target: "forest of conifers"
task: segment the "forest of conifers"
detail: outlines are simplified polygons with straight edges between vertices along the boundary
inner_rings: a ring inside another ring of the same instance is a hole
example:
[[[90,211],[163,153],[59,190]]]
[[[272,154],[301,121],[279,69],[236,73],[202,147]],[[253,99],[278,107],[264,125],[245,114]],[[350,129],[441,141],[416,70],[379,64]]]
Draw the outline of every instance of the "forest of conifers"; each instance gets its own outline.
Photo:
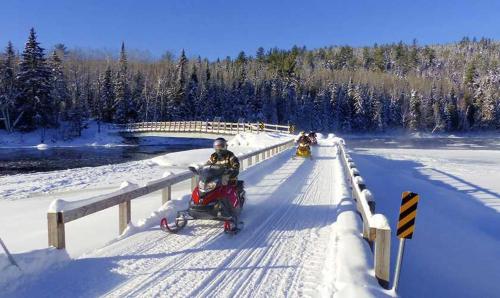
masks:
[[[29,131],[39,127],[57,127],[65,122],[79,130],[86,121],[92,119],[102,122],[122,123],[143,121],[206,120],[221,116],[224,121],[260,121],[283,124],[292,123],[301,128],[309,130],[349,132],[377,132],[399,129],[410,131],[441,132],[500,129],[500,43],[484,38],[479,40],[466,38],[453,44],[421,46],[415,40],[412,44],[398,43],[355,48],[348,46],[335,46],[309,50],[303,47],[294,47],[288,50],[259,48],[255,53],[241,53],[235,58],[227,58],[210,61],[201,57],[191,57],[182,51],[178,57],[168,52],[160,58],[154,59],[128,53],[124,43],[116,56],[95,50],[68,49],[61,43],[48,50],[42,48],[33,28],[23,49],[15,49],[10,42],[0,57],[0,107],[9,115],[15,130]]]

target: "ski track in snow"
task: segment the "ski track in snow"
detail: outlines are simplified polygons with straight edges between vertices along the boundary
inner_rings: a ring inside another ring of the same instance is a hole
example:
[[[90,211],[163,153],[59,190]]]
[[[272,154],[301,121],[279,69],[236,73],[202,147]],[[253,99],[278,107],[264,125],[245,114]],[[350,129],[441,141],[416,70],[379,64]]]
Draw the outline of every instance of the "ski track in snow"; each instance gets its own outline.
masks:
[[[292,150],[285,151],[278,156],[248,169],[240,175],[246,182],[248,199],[242,214],[245,228],[238,234],[233,236],[222,233],[222,224],[214,221],[193,221],[177,234],[166,234],[156,226],[117,241],[99,250],[75,260],[60,271],[50,272],[17,293],[21,298],[35,294],[39,296],[126,297],[149,297],[153,296],[174,297],[316,297],[321,295],[320,291],[327,291],[331,297],[336,290],[334,283],[337,266],[335,261],[337,242],[335,224],[337,216],[336,206],[345,195],[345,183],[335,144],[325,142],[321,146],[313,148],[313,160],[291,158]],[[61,279],[50,293],[41,291],[45,283],[55,279]]]

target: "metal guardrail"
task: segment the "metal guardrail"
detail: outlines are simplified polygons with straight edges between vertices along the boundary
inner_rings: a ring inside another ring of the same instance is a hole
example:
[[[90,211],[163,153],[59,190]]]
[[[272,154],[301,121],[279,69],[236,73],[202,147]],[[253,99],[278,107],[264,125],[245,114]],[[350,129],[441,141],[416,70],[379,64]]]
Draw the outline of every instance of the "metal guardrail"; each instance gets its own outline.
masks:
[[[191,179],[191,187],[193,190],[196,185],[196,178],[192,172],[186,170],[180,173],[149,182],[144,186],[121,190],[105,195],[69,203],[74,206],[55,210],[47,212],[48,232],[48,245],[61,249],[65,248],[65,224],[78,219],[117,205],[119,206],[119,232],[121,235],[131,221],[131,200],[135,199],[160,190],[162,191],[162,205],[171,199],[171,187],[176,184]],[[240,160],[240,166],[242,170],[271,157],[294,146],[294,140],[289,140],[284,142],[238,156]]]
[[[391,239],[391,229],[385,216],[381,214],[375,214],[375,202],[371,193],[367,188],[357,169],[355,164],[347,152],[343,143],[339,143],[340,156],[347,177],[352,189],[352,195],[357,204],[357,209],[361,216],[363,221],[363,237],[369,241],[372,246],[374,243],[374,259],[375,275],[382,287],[389,289],[390,273],[390,261]]]
[[[290,134],[294,132],[294,125],[285,126],[287,125],[266,124],[261,122],[257,123],[244,123],[240,122],[236,123],[230,122],[210,121],[174,121],[172,122],[146,122],[123,124],[115,124],[110,126],[111,130],[116,130],[122,132],[136,133],[141,132],[184,132],[189,133],[198,132],[222,134],[226,134],[233,135],[242,132],[250,132],[254,133],[265,132],[277,132]]]

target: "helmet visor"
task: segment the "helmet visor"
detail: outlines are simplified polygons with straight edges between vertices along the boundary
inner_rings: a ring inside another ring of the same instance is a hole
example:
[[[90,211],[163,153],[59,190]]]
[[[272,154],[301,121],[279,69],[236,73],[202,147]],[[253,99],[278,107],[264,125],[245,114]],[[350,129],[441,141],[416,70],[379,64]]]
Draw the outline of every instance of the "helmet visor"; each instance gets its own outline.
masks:
[[[213,148],[214,146],[215,151],[219,151],[224,150],[228,147],[227,146],[226,142],[222,141],[215,141],[214,144]]]

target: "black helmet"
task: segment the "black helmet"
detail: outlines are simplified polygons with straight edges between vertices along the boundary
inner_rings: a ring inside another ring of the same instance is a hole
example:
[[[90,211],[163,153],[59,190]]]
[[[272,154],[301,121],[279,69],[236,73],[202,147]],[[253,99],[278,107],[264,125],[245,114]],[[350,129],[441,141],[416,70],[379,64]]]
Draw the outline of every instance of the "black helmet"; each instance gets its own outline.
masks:
[[[213,147],[216,152],[220,152],[226,150],[227,150],[227,141],[223,138],[218,138],[214,140]]]

